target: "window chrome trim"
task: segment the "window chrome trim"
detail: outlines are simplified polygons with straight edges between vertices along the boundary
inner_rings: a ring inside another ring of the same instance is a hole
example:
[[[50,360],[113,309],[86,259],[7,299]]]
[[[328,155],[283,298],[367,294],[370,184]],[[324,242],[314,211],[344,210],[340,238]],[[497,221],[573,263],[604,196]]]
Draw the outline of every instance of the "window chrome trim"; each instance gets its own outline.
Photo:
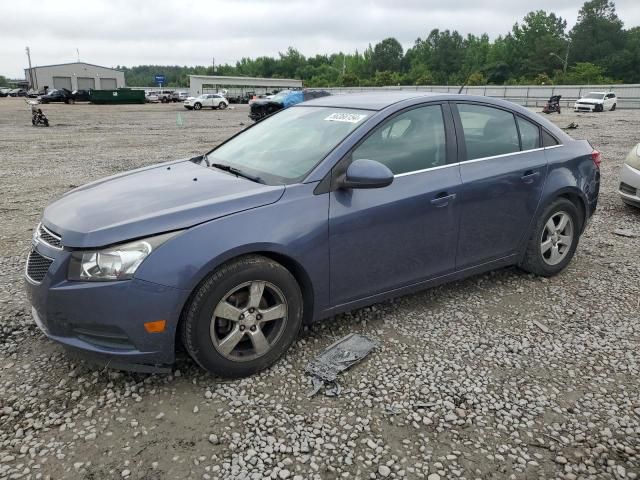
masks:
[[[525,150],[521,150],[513,152],[497,155],[485,157],[477,158],[478,159],[467,160],[460,163],[473,163],[486,160],[501,158],[508,156],[517,155],[544,150],[544,147],[540,147],[533,149]]]
[[[460,165],[459,161],[458,163],[454,163],[436,166],[418,170],[394,175],[394,178],[406,176],[416,174],[423,173],[429,171],[437,170]]]
[[[495,159],[513,155],[517,155],[527,153],[557,148],[564,146],[563,144],[556,145],[514,152],[470,160],[437,166],[428,168],[394,175],[394,178],[427,172],[428,171],[436,170],[470,163],[474,163],[482,161]]]

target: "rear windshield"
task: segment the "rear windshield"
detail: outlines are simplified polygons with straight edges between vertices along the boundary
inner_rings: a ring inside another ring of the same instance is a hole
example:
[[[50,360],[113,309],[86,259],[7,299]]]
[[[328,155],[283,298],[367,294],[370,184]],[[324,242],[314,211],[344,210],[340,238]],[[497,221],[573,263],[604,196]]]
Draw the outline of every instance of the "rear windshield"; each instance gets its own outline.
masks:
[[[301,180],[334,148],[348,135],[364,122],[373,113],[369,111],[328,107],[300,107],[289,108],[267,118],[233,138],[208,154],[211,163],[223,163],[258,176],[268,183],[294,183]]]

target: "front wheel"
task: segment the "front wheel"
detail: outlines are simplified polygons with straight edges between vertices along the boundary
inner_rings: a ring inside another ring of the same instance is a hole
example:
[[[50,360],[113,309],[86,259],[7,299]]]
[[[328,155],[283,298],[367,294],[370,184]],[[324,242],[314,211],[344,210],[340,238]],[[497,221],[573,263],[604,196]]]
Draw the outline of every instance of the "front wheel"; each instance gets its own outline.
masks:
[[[263,256],[251,255],[228,263],[215,270],[197,289],[184,314],[181,333],[184,346],[192,358],[202,367],[212,373],[226,378],[238,378],[250,375],[269,367],[283,355],[298,335],[302,322],[303,303],[301,291],[293,275],[281,265]]]
[[[194,110],[200,110],[202,107],[203,106],[199,103],[195,103],[193,107]]]
[[[520,267],[529,272],[546,277],[554,276],[564,270],[571,260],[577,247],[583,220],[576,206],[569,200],[565,198],[558,198],[544,209],[542,213],[537,219],[532,233],[527,245],[525,254]]]
[[[616,106],[615,102],[612,106],[611,111],[615,111],[616,109],[617,104]]]

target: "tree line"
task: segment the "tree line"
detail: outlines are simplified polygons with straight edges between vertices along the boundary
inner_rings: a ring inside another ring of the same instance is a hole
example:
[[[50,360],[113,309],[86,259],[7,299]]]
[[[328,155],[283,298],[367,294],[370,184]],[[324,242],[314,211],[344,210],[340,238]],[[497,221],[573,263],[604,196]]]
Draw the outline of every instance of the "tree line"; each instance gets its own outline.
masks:
[[[306,57],[293,47],[275,57],[243,58],[234,65],[206,66],[155,66],[117,67],[125,71],[127,86],[150,86],[156,73],[166,74],[168,87],[188,86],[188,75],[227,75],[302,79],[305,85],[311,87],[341,86],[426,85],[467,85],[640,83],[640,26],[626,29],[617,14],[614,2],[607,0],[589,0],[580,9],[576,25],[567,31],[567,21],[554,13],[540,10],[530,12],[507,33],[491,41],[487,34],[464,36],[457,31],[433,29],[425,38],[418,38],[412,47],[405,51],[397,38],[387,38],[361,52],[324,54]]]

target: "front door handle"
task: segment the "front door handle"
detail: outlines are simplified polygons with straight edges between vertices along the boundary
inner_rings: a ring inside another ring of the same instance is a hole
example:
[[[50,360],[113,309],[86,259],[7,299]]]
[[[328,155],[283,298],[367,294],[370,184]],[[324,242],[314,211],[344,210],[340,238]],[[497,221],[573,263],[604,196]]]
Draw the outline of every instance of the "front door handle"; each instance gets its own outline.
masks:
[[[524,183],[528,184],[532,183],[535,179],[537,177],[540,175],[540,171],[535,171],[529,170],[524,173],[521,177],[521,179]]]
[[[454,200],[457,194],[450,194],[447,192],[442,192],[435,196],[431,201],[431,205],[432,204],[438,208],[447,206],[450,202]]]

